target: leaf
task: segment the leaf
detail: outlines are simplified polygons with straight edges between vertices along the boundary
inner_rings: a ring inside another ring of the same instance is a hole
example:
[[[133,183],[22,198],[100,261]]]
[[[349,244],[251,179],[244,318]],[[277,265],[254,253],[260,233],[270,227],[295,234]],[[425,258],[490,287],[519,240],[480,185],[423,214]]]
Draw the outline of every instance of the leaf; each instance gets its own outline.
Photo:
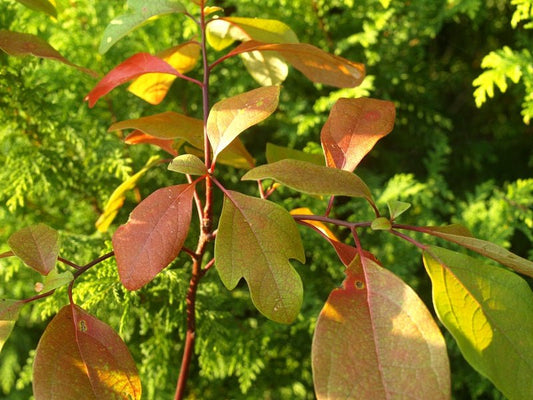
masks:
[[[395,108],[392,102],[368,98],[341,98],[335,103],[321,132],[321,141],[328,166],[346,170],[353,171],[363,158],[374,146],[379,139],[387,135],[393,129],[395,116]]]
[[[280,86],[269,86],[258,88],[224,100],[220,101],[214,105],[210,111],[207,123],[207,133],[213,149],[214,158],[236,138],[242,132],[248,128],[259,123],[268,117],[276,110],[278,103],[280,91]]]
[[[130,290],[136,290],[148,283],[163,269],[177,257],[187,236],[192,213],[192,203],[195,185],[182,184],[156,190],[140,203],[133,211],[128,222],[117,229],[112,239],[120,280],[125,287]]]
[[[266,158],[268,163],[273,163],[285,159],[292,159],[304,161],[319,165],[324,165],[324,157],[320,154],[315,154],[307,153],[302,151],[276,145],[271,143],[267,143],[266,148]]]
[[[11,333],[17,319],[20,310],[25,303],[19,300],[0,299],[0,352]]]
[[[165,73],[149,73],[141,76],[135,79],[128,88],[129,91],[151,104],[157,105],[163,100],[176,77]],[[180,73],[184,74],[194,68],[200,56],[200,45],[196,42],[188,42],[168,49],[156,55],[166,62]]]
[[[158,164],[159,160],[159,156],[152,156],[141,170],[127,179],[115,189],[107,201],[103,212],[95,223],[96,228],[101,232],[106,232],[118,213],[124,202],[126,197],[126,192],[133,190],[136,186],[139,180],[149,169]]]
[[[395,200],[394,200],[387,202],[387,204],[389,211],[390,216],[390,220],[393,221],[411,207],[411,203],[399,201]]]
[[[196,175],[204,175],[208,173],[207,169],[204,163],[197,157],[193,155],[189,154],[185,154],[177,157],[169,164],[168,168],[169,170],[185,174]]]
[[[55,267],[57,258],[59,253],[59,235],[57,231],[43,224],[34,225],[23,228],[11,235],[7,242],[14,254],[26,264],[41,274],[46,275]]]
[[[365,183],[356,175],[350,172],[313,164],[304,161],[285,159],[274,163],[262,165],[247,172],[241,179],[244,180],[259,180],[268,178],[272,179],[293,189],[307,194],[328,196],[335,195],[355,197],[363,197],[373,204],[371,193]]]
[[[291,323],[297,316],[301,307],[303,296],[303,289],[301,279],[288,260],[293,258],[303,263],[305,259],[304,251],[296,224],[288,212],[278,205],[269,201],[229,191],[229,197],[225,198],[215,244],[216,267],[223,283],[230,290],[234,289],[242,277],[246,280],[250,290],[251,298],[256,308],[271,320],[282,323]]]
[[[148,1],[140,0],[128,0],[127,4],[129,11],[111,21],[104,31],[102,40],[99,47],[99,53],[103,54],[109,50],[113,45],[126,35],[146,22],[154,17],[174,13],[183,13],[187,11],[180,1],[172,0],[152,0]]]
[[[68,284],[74,280],[73,274],[69,271],[62,272],[60,273],[54,268],[45,278],[40,288],[39,292],[45,293],[51,291]]]
[[[145,143],[154,145],[164,150],[175,157],[177,154],[176,148],[173,148],[174,140],[172,139],[160,139],[146,134],[138,130],[136,130],[127,136],[124,140],[125,143],[130,144],[141,144]]]
[[[47,326],[37,346],[33,368],[33,392],[36,400],[50,400],[54,399],[71,400],[83,399],[90,400],[112,399],[139,400],[141,396],[141,384],[135,363],[122,339],[106,324],[74,305],[68,305],[63,307]]]
[[[94,77],[98,75],[97,73],[89,69],[74,64],[64,57],[54,48],[43,39],[37,36],[31,34],[15,32],[2,29],[0,29],[0,49],[12,56],[22,57],[24,56],[31,55],[42,58],[50,59],[64,63]]]
[[[378,217],[373,220],[371,224],[371,229],[374,230],[390,230],[392,227],[390,220],[384,217]]]
[[[526,281],[515,274],[502,268],[484,264],[478,260],[449,250],[431,246],[424,254],[424,263],[433,283],[433,301],[439,318],[453,336],[466,360],[479,372],[490,379],[503,394],[510,399],[533,399],[533,335],[533,294]]]
[[[148,53],[139,53],[132,56],[113,69],[101,79],[85,98],[84,100],[88,102],[91,109],[97,101],[116,87],[126,82],[148,73],[163,73],[181,77],[180,73],[166,62],[157,57],[153,56]]]
[[[346,277],[342,288],[333,290],[319,316],[315,330],[312,346],[312,357],[313,377],[317,399],[390,399],[395,398],[450,399],[450,373],[444,339],[430,313],[414,291],[400,279],[368,258],[364,259],[363,267],[357,257],[346,270]]]
[[[316,83],[321,83],[337,87],[354,87],[359,85],[363,81],[365,73],[364,65],[359,63],[352,62],[341,57],[336,56],[323,51],[311,45],[298,43],[282,44],[270,44],[252,40],[243,43],[234,49],[223,58],[214,63],[216,64],[226,58],[236,55],[255,51],[266,52],[274,52],[279,53],[283,59],[304,74],[307,78]]]
[[[55,6],[50,1],[46,0],[17,0],[18,2],[31,9],[38,11],[43,12],[57,19],[57,12]]]
[[[436,236],[460,245],[494,260],[522,274],[533,277],[533,261],[528,260],[508,251],[504,248],[493,243],[473,237],[467,229],[460,225],[451,225],[446,227],[426,227],[422,228],[423,232]]]

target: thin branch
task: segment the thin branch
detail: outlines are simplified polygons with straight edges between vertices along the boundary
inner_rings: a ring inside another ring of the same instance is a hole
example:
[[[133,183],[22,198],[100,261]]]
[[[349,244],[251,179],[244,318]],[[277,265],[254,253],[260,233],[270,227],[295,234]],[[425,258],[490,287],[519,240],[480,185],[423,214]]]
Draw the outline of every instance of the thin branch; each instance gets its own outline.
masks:
[[[353,223],[337,219],[331,218],[326,216],[310,215],[295,214],[291,216],[296,220],[311,220],[334,224],[334,225],[341,226],[349,228],[368,227],[372,224],[368,221],[364,222]]]
[[[414,245],[422,250],[426,250],[429,249],[429,246],[421,243],[410,237],[404,234],[393,229],[389,231],[394,235],[403,239]]]
[[[81,269],[82,267],[76,264],[69,260],[65,259],[61,257],[58,257],[57,260],[77,270]]]
[[[327,208],[325,214],[326,217],[328,217],[332,209],[335,197],[336,196],[331,196],[329,200]]]

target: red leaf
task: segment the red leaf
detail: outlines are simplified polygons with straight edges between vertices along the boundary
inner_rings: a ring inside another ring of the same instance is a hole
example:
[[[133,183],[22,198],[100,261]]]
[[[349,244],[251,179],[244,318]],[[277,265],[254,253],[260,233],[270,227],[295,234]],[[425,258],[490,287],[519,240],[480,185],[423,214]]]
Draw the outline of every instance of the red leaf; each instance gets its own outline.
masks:
[[[154,137],[144,133],[140,130],[136,130],[130,134],[124,139],[125,143],[130,144],[137,144],[146,143],[154,145],[166,151],[170,154],[174,156],[178,154],[176,150],[172,146],[175,140],[171,139],[162,139]]]
[[[192,203],[195,185],[183,184],[159,189],[142,201],[133,211],[128,222],[117,229],[112,239],[120,280],[127,289],[136,290],[148,283],[163,269],[177,257],[187,236],[192,213]]]
[[[116,87],[124,83],[134,79],[146,73],[165,73],[181,77],[180,73],[166,62],[157,57],[153,56],[148,53],[138,53],[127,59],[112,70],[101,80],[98,83],[84,99],[89,102],[89,107],[93,107],[96,102],[103,96],[108,93]]]
[[[342,288],[333,290],[320,314],[315,331],[312,348],[313,377],[317,399],[388,399],[393,398],[450,399],[450,381],[448,361],[444,339],[430,313],[412,289],[389,271],[380,267],[370,259],[365,258],[363,269],[358,258],[347,268],[347,276]]]
[[[36,400],[60,399],[65,400],[85,399],[90,400],[112,399],[137,400],[141,398],[141,384],[135,363],[122,339],[109,326],[78,307],[67,305],[61,309],[47,327],[38,344],[33,369],[33,389]]]
[[[395,108],[392,102],[367,98],[361,98],[353,99],[341,98],[335,104],[321,132],[321,141],[328,166],[345,170],[353,171],[362,159],[374,146],[379,139],[391,132],[394,124],[395,114]]]

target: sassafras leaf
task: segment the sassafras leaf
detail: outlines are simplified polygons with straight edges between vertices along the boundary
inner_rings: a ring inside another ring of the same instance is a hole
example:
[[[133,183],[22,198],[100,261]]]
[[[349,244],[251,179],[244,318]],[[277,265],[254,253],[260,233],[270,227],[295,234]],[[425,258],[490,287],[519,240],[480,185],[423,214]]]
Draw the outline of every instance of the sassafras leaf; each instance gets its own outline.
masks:
[[[7,242],[14,254],[18,257],[26,264],[41,274],[46,276],[55,266],[59,251],[59,235],[57,231],[43,224],[40,224],[23,228],[11,235]]]

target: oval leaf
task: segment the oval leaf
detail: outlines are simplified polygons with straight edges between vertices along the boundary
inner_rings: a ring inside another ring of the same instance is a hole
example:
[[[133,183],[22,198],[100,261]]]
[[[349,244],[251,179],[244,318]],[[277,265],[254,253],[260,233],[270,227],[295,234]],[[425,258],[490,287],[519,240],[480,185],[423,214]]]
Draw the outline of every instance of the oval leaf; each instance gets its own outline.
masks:
[[[252,90],[230,98],[225,99],[215,104],[210,111],[207,123],[207,133],[213,149],[214,159],[225,148],[242,132],[248,128],[262,121],[272,114],[277,109],[280,91],[280,86],[268,86]]]
[[[0,351],[2,350],[3,346],[11,333],[19,314],[20,309],[24,306],[24,302],[17,300],[0,299]]]
[[[303,161],[289,159],[285,159],[271,164],[266,164],[255,168],[247,172],[241,179],[244,180],[259,180],[269,178],[303,193],[328,196],[335,195],[355,197],[363,197],[373,204],[371,193],[365,183],[356,175],[350,172],[313,164]]]
[[[136,290],[148,283],[163,269],[177,257],[187,236],[192,212],[192,203],[195,185],[183,184],[158,189],[141,202],[133,211],[128,222],[117,229],[112,239],[120,280],[127,289]]]
[[[291,323],[299,313],[303,298],[303,289],[301,279],[288,260],[293,258],[305,263],[304,251],[296,224],[287,211],[275,203],[234,192],[228,192],[231,197],[225,197],[224,203],[215,244],[216,267],[223,283],[230,290],[234,289],[241,278],[245,279],[249,287],[252,301],[258,310],[271,320],[282,323]]]
[[[447,354],[444,339],[430,313],[414,291],[396,276],[366,257],[362,268],[358,257],[346,270],[347,275],[342,288],[333,290],[319,316],[315,330],[312,347],[312,361],[315,390],[318,399],[390,399],[394,398],[435,399],[450,399],[450,375]]]
[[[304,74],[307,78],[316,83],[321,83],[337,87],[345,88],[358,86],[364,80],[365,70],[363,64],[352,62],[343,58],[330,54],[311,45],[299,43],[279,44],[262,43],[257,41],[252,40],[242,43],[224,57],[215,63],[221,62],[224,59],[235,55],[254,51],[267,52],[275,52],[282,56],[283,59]]]
[[[139,400],[141,396],[141,384],[135,363],[123,341],[111,327],[92,316],[77,306],[67,305],[61,309],[46,328],[37,346],[33,370],[33,391],[36,400],[50,400],[54,399],[71,400],[85,399],[90,400],[112,399]]]
[[[68,284],[74,280],[73,274],[69,271],[59,273],[56,269],[53,269],[45,278],[42,284],[41,284],[39,292],[45,293],[51,291]]]
[[[55,18],[57,17],[57,12],[55,6],[47,0],[16,0],[20,3],[31,9],[43,12]]]
[[[208,173],[205,164],[197,157],[193,155],[189,154],[185,154],[174,158],[168,167],[169,170],[185,174],[196,175],[204,175]]]
[[[511,399],[533,399],[533,335],[533,293],[526,282],[515,274],[505,269],[485,264],[474,258],[448,250],[432,246],[424,254],[424,263],[433,284],[433,301],[439,318],[453,336],[466,360],[479,372],[490,379],[505,396]]]
[[[187,11],[180,1],[172,0],[152,0],[148,1],[140,0],[128,0],[127,4],[129,11],[111,21],[104,31],[102,40],[99,47],[99,51],[102,55],[109,50],[113,45],[126,35],[146,22],[153,17],[173,13],[183,13]]]
[[[26,227],[12,234],[8,241],[10,247],[14,254],[18,257],[26,264],[41,274],[46,276],[55,266],[59,251],[59,235],[57,231],[43,224]]]

